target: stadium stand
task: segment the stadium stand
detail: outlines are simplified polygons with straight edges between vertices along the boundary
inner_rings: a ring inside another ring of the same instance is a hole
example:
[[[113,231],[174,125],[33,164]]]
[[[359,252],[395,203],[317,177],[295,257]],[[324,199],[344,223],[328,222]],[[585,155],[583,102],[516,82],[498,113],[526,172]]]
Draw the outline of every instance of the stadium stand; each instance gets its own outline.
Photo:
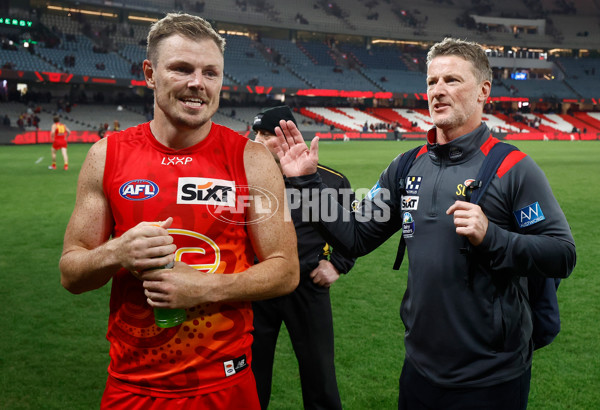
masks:
[[[198,2],[190,0],[107,2],[100,0],[62,1],[63,8],[11,6],[7,14],[35,22],[29,31],[0,25],[2,45],[0,52],[0,80],[9,72],[36,73],[27,94],[16,91],[16,77],[7,77],[0,98],[13,125],[31,103],[42,108],[38,118],[42,128],[58,110],[56,101],[69,101],[70,111],[59,112],[72,129],[94,130],[117,119],[123,127],[147,120],[152,96],[144,86],[141,64],[145,56],[145,39],[151,19],[177,9],[207,17],[227,39],[222,107],[215,119],[241,132],[247,132],[258,109],[285,101],[295,107],[304,128],[310,132],[341,131],[363,131],[364,124],[379,124],[388,133],[396,123],[406,132],[424,132],[430,125],[426,108],[425,85],[425,54],[429,44],[451,34],[485,44],[493,61],[495,75],[487,121],[499,133],[571,132],[575,129],[596,133],[600,132],[597,114],[600,91],[598,4],[592,0],[544,2],[540,0],[507,0],[502,2],[461,0],[385,1],[349,0],[302,2],[283,0],[277,2],[227,0]],[[21,46],[29,39],[32,46],[28,50]],[[511,78],[516,72],[527,79]]]
[[[8,63],[13,70],[39,71],[52,71],[56,70],[56,67],[23,49],[12,50],[10,49],[0,49],[0,60],[2,63],[3,68],[7,68]]]
[[[287,87],[302,88],[306,87],[306,83],[294,75],[279,63],[274,50],[265,46],[261,43],[252,40],[246,36],[232,35],[225,35],[227,45],[225,55],[225,64],[227,77],[239,85],[257,85],[286,88]]]
[[[563,81],[553,80],[534,79],[528,80],[516,80],[508,78],[496,83],[492,90],[492,96],[523,97],[538,99],[568,99],[579,98],[578,94]]]

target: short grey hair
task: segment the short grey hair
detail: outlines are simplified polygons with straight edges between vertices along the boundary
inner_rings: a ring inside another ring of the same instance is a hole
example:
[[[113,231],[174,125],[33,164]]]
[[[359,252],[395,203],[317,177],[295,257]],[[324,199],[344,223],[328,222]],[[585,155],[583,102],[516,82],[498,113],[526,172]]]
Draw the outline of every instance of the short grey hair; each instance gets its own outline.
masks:
[[[473,42],[452,38],[445,38],[444,40],[433,45],[428,52],[426,62],[428,67],[434,58],[441,56],[457,56],[472,63],[474,70],[474,74],[480,82],[487,81],[492,82],[493,76],[489,60],[484,50],[480,44]]]

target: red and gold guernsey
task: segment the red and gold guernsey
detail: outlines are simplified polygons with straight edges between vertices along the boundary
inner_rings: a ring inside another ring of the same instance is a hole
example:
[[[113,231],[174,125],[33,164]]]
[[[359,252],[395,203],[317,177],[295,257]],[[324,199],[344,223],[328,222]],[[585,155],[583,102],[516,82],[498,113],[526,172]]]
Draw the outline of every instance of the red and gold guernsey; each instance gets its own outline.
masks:
[[[59,122],[54,124],[56,125],[55,130],[53,137],[53,148],[59,150],[57,149],[65,148],[67,147],[66,136],[67,134],[65,125]]]
[[[62,138],[64,139],[66,135],[66,129],[65,125],[59,122],[60,123],[56,123],[55,134],[55,139]]]
[[[175,151],[160,144],[151,133],[149,122],[108,137],[104,181],[104,188],[115,222],[113,236],[117,237],[142,221],[161,221],[171,216],[174,220],[169,232],[177,245],[176,260],[184,262],[200,271],[216,274],[233,274],[244,271],[253,263],[254,255],[245,225],[245,208],[235,206],[237,199],[248,195],[243,155],[247,139],[227,128],[213,123],[209,135],[201,142],[187,149]],[[160,397],[179,397],[209,393],[235,384],[237,378],[250,370],[253,316],[250,302],[204,304],[187,310],[187,320],[179,326],[165,329],[155,326],[153,310],[147,303],[141,282],[124,268],[113,277],[107,338],[111,342],[109,374],[119,387],[131,392]]]

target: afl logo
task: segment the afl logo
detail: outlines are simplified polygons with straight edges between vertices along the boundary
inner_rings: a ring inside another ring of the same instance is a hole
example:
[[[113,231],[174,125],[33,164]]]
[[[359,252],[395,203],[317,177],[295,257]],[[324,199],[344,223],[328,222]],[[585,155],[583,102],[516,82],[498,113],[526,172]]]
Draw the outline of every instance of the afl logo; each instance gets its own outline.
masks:
[[[120,187],[119,192],[121,196],[125,199],[135,201],[139,201],[149,199],[157,195],[159,191],[159,188],[157,184],[149,180],[137,179],[139,180],[132,180],[125,183]]]

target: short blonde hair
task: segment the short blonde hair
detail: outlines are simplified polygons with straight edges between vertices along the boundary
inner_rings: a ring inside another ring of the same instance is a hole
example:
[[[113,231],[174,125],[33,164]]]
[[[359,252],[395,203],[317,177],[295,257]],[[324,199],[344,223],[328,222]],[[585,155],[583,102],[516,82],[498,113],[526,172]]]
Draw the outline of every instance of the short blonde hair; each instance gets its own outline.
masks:
[[[214,41],[223,55],[225,51],[225,39],[217,33],[209,22],[201,17],[183,13],[169,13],[164,17],[151,25],[147,38],[147,59],[155,63],[158,57],[158,45],[164,39],[174,35],[180,35],[195,40],[210,39]]]

